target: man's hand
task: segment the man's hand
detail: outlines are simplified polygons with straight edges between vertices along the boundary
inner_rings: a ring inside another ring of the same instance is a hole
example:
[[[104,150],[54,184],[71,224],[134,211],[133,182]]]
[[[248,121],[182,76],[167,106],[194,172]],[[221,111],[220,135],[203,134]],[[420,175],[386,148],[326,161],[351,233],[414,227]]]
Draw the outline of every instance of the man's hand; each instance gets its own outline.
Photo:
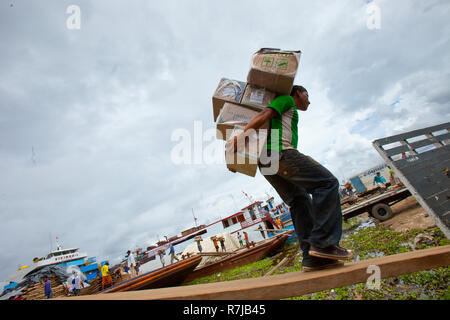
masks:
[[[233,153],[235,153],[237,150],[238,136],[240,135],[237,135],[233,137],[233,141],[232,148]]]
[[[237,135],[236,135],[231,138],[227,140],[226,145],[226,147],[227,151],[233,154],[236,153],[237,149],[238,138],[240,135],[241,134]],[[231,172],[236,173],[236,171],[230,168],[227,169],[231,171]]]

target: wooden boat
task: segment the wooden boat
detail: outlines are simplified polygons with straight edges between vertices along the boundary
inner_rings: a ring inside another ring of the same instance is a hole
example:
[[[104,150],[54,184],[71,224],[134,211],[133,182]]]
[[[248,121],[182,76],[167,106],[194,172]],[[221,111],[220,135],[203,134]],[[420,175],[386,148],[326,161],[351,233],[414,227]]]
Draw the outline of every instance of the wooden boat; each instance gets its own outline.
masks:
[[[198,235],[200,235],[205,233],[208,231],[205,229],[197,229],[200,231],[196,232],[194,231],[190,233],[183,235],[180,237],[178,237],[172,241],[172,244],[175,245],[184,242],[193,238]]]
[[[184,231],[184,235],[180,236],[175,236],[168,239],[170,241],[161,241],[157,242],[157,246],[151,246],[148,250],[141,253],[135,260],[142,264],[146,263],[150,261],[155,260],[157,253],[158,249],[166,249],[168,244],[172,243],[173,246],[191,239],[198,235],[206,233],[208,231],[202,226],[196,229],[192,227],[193,231],[188,232]]]
[[[197,278],[207,276],[219,272],[227,270],[244,265],[260,260],[267,256],[271,255],[281,248],[289,236],[287,233],[282,233],[272,237],[272,238],[259,242],[253,247],[246,249],[239,249],[231,254],[216,262],[200,267],[189,274],[185,279],[183,283],[187,283]]]
[[[167,266],[144,274],[113,286],[98,293],[103,293],[120,292],[136,290],[160,288],[172,286],[176,286],[182,283],[186,278],[197,266],[201,261],[201,256],[196,256],[177,262]]]

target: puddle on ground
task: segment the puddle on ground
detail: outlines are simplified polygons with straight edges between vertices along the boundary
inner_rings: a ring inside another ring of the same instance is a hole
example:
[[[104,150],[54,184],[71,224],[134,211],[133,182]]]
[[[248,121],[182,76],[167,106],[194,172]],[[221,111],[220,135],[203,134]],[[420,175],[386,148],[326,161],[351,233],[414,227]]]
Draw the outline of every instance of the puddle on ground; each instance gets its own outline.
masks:
[[[374,221],[373,220],[369,220],[369,221],[361,223],[358,227],[355,228],[355,231],[368,228],[372,227],[376,227],[376,225]]]

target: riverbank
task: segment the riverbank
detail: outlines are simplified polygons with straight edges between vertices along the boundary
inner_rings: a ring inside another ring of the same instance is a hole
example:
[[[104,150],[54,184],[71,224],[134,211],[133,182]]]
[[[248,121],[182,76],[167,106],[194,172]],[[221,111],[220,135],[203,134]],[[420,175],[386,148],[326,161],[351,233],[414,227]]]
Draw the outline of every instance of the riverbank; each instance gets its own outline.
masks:
[[[414,198],[410,197],[396,204],[394,208],[395,216],[391,219],[381,223],[366,216],[356,217],[348,220],[343,226],[343,234],[341,245],[354,251],[355,255],[354,261],[417,250],[450,244],[450,242],[427,215]],[[375,289],[364,283],[318,292],[297,297],[292,297],[286,300],[450,300],[450,266],[431,270],[418,272],[391,278],[381,279],[379,288]],[[262,277],[269,273],[272,275],[297,271],[301,271],[301,255],[298,250],[298,244],[295,243],[284,247],[278,254],[245,266],[222,272],[206,277],[196,279],[188,284],[198,284],[258,277]],[[271,273],[271,271],[284,260],[284,264]]]

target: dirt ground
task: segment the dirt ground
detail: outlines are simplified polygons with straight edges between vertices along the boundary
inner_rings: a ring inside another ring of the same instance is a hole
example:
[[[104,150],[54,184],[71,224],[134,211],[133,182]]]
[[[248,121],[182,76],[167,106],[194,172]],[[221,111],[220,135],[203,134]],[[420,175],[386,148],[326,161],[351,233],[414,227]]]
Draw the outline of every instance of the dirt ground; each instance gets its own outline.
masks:
[[[413,196],[411,196],[391,206],[393,210],[395,215],[390,219],[380,223],[386,227],[399,232],[405,231],[413,229],[425,229],[436,226],[435,225],[433,218],[429,216],[426,212]]]

